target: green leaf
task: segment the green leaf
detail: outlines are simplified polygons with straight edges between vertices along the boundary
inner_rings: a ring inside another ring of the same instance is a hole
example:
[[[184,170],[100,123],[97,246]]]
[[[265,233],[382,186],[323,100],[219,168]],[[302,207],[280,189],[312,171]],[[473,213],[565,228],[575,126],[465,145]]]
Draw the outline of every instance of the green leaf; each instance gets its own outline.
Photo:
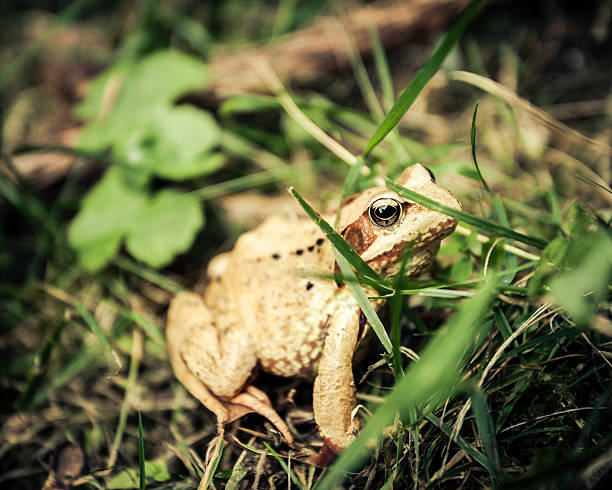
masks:
[[[169,107],[163,106],[155,111],[153,127],[156,137],[156,143],[153,149],[154,160],[153,169],[158,176],[175,180],[182,180],[192,178],[215,170],[223,164],[223,155],[209,153],[211,149],[220,143],[221,135],[214,118],[208,113],[190,106]]]
[[[418,203],[428,208],[450,216],[481,229],[503,237],[508,238],[542,249],[547,245],[546,241],[542,239],[522,234],[508,228],[472,215],[441,204],[414,191],[399,185],[387,178],[386,183],[387,187],[401,195]]]
[[[138,482],[138,478],[135,471],[132,469],[128,469],[123,471],[122,471],[108,480],[106,482],[106,488],[111,490],[120,489],[126,489],[139,488]]]
[[[564,274],[552,280],[550,284],[551,294],[555,299],[572,317],[578,324],[586,324],[591,316],[597,310],[598,304],[612,280],[612,238],[604,231],[600,231],[586,247],[584,241],[572,243],[572,248],[578,249],[573,253],[579,253],[581,260],[572,268]]]
[[[128,231],[126,243],[128,249],[134,256],[155,267],[159,267],[171,261],[176,254],[187,251],[204,222],[204,218],[199,201],[195,196],[170,189],[166,189],[159,192],[153,197],[139,215],[133,221]]]
[[[107,86],[110,77],[115,73],[118,75],[121,71],[126,69],[127,65],[125,64],[118,64],[111,69],[104,71],[92,79],[89,83],[86,96],[75,108],[75,115],[82,119],[87,120],[96,118],[100,113],[105,90]]]
[[[235,490],[238,485],[247,473],[247,470],[242,466],[238,465],[232,469],[232,470],[226,485],[225,490]]]
[[[94,89],[77,112],[93,120],[82,132],[79,143],[80,148],[92,151],[99,151],[119,140],[139,126],[146,125],[151,119],[152,110],[161,105],[169,105],[179,96],[188,91],[203,87],[207,77],[204,63],[194,58],[173,50],[168,50],[155,53],[136,63],[124,63],[112,69],[107,76],[101,76],[94,84]]]
[[[102,269],[116,254],[121,243],[122,234],[118,234],[111,237],[104,238],[95,243],[89,244],[86,248],[77,249],[78,259],[79,263],[87,270],[93,272]]]
[[[146,204],[146,195],[138,189],[127,185],[120,170],[112,167],[82,201],[80,210],[70,225],[68,233],[69,244],[77,250],[81,264],[89,270],[94,270],[98,269],[107,263],[115,253],[125,232],[132,226],[134,220],[143,209]]]
[[[483,319],[494,296],[496,284],[489,279],[476,295],[461,304],[456,314],[430,341],[422,352],[420,360],[411,364],[409,368],[382,405],[379,406],[355,441],[344,451],[329,470],[317,488],[321,490],[335,488],[341,484],[346,472],[355,470],[368,454],[366,449],[371,442],[381,436],[387,426],[392,423],[399,410],[402,422],[409,424],[415,423],[414,413],[426,406],[433,408],[455,392],[462,375],[464,359],[483,328]]]
[[[438,70],[448,54],[463,34],[483,4],[485,0],[475,0],[464,10],[458,19],[446,33],[432,55],[425,64],[417,73],[398,99],[377,129],[364,150],[364,155],[368,155],[372,150],[397,124],[412,104],[423,88]]]

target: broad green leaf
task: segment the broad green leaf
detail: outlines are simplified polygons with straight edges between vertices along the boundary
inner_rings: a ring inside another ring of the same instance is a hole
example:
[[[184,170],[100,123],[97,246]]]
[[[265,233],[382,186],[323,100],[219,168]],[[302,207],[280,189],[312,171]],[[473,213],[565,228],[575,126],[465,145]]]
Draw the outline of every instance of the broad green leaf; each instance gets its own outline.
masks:
[[[204,219],[200,203],[195,196],[170,189],[166,189],[159,192],[149,201],[142,211],[133,221],[127,233],[126,245],[131,254],[152,266],[159,267],[170,262],[175,255],[185,251],[189,248],[203,224]]]
[[[88,244],[85,248],[76,249],[79,263],[87,270],[92,271],[96,271],[102,269],[116,254],[122,241],[122,233],[119,233],[102,239],[94,243]]]
[[[586,324],[593,313],[597,310],[598,304],[606,290],[612,281],[612,238],[604,231],[600,231],[586,247],[583,241],[579,243],[573,242],[571,248],[575,249],[580,254],[581,260],[567,272],[551,281],[550,287],[552,296],[572,317],[578,324]]]
[[[146,203],[146,195],[140,191],[127,185],[120,170],[116,168],[111,168],[82,201],[80,210],[70,225],[68,235],[69,242],[78,252],[81,262],[87,269],[94,270],[100,268],[114,255],[123,235],[132,224],[133,220],[142,210]]]
[[[96,118],[100,113],[105,90],[106,90],[109,79],[114,73],[118,74],[128,66],[125,64],[119,64],[108,70],[104,71],[100,74],[92,79],[88,86],[87,94],[83,101],[78,104],[75,109],[76,116],[82,119],[89,120]]]
[[[94,91],[81,107],[79,113],[94,119],[81,133],[79,147],[92,151],[99,151],[119,140],[126,134],[131,132],[137,127],[148,124],[151,119],[153,110],[160,105],[169,105],[179,96],[188,91],[203,87],[207,77],[204,63],[194,58],[173,50],[168,50],[153,54],[136,63],[123,64],[109,72],[108,76],[101,76],[94,85]],[[96,107],[100,110],[93,116]]]
[[[538,248],[544,248],[547,244],[546,240],[522,234],[508,228],[492,222],[441,204],[414,191],[406,188],[395,183],[389,179],[385,179],[388,187],[399,194],[420,204],[428,208],[442,213],[460,220],[484,230],[505,238],[509,238]]]
[[[106,488],[111,489],[135,489],[140,488],[140,481],[139,476],[135,470],[130,468],[122,471],[118,473],[106,481]],[[155,461],[145,461],[144,466],[145,472],[148,479],[152,479],[157,482],[163,482],[169,480],[171,476],[167,470],[165,462],[160,459]]]
[[[247,473],[247,471],[244,467],[239,465],[233,468],[230,476],[228,480],[226,485],[225,490],[235,490],[240,482],[244,477]]]
[[[221,137],[218,127],[213,117],[208,113],[190,106],[169,107],[163,106],[156,110],[153,123],[155,134],[156,143],[151,153],[154,160],[153,168],[155,173],[163,177],[175,180],[181,180],[195,177],[215,170],[224,163],[222,155],[208,153],[212,148],[220,143]]]
[[[221,135],[217,125],[211,114],[189,106],[168,107],[162,106],[156,112],[154,118],[158,140],[157,149],[160,159],[174,158],[187,162],[210,150],[220,142]]]
[[[494,297],[496,285],[493,281],[487,281],[476,295],[462,303],[455,315],[429,342],[421,354],[420,360],[412,363],[404,375],[382,405],[377,409],[357,438],[340,456],[329,470],[317,488],[321,490],[335,488],[341,484],[346,472],[355,470],[367,455],[366,448],[384,432],[385,428],[393,422],[395,415],[399,412],[402,422],[408,424],[415,423],[414,413],[428,405],[433,408],[455,392],[462,375],[464,359],[483,329],[483,319]]]
[[[450,51],[461,37],[483,4],[485,0],[475,0],[464,10],[458,19],[446,33],[434,52],[425,64],[417,73],[380,124],[364,150],[364,155],[368,155],[385,137],[397,124],[412,104],[423,88],[438,70]]]

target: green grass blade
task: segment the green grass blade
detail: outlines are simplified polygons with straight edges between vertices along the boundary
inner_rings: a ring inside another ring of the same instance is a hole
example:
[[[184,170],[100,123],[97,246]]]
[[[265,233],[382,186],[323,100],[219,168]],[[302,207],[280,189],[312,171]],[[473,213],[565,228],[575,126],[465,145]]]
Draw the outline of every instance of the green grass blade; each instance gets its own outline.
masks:
[[[447,32],[430,58],[418,72],[400,96],[377,129],[365,148],[364,155],[368,155],[385,137],[397,124],[427,83],[439,69],[443,61],[465,31],[486,0],[475,0],[465,9],[453,25]]]
[[[477,160],[476,153],[476,119],[478,107],[478,101],[475,106],[472,119],[471,130],[471,146],[473,162],[479,178],[484,187],[487,192],[492,192],[488,185],[481,173]]]
[[[202,201],[219,197],[227,194],[276,182],[280,180],[295,178],[299,177],[300,173],[309,171],[314,169],[319,170],[324,170],[338,167],[327,159],[323,159],[318,161],[301,163],[289,166],[278,167],[254,173],[233,179],[228,180],[202,188],[192,192]]]
[[[383,104],[386,111],[392,106],[394,98],[392,78],[389,67],[379,35],[378,30],[374,25],[368,31],[370,43],[372,47],[372,51],[378,78],[380,83],[383,100]]]
[[[578,173],[576,173],[576,177],[580,180],[593,186],[601,189],[608,193],[612,194],[612,189],[599,183],[598,183],[591,179]]]
[[[116,368],[118,371],[121,367],[121,362],[117,354],[111,345],[108,339],[101,328],[90,313],[87,310],[82,303],[78,302],[74,306],[92,331],[99,339],[102,345],[111,356],[116,364]]]
[[[341,197],[337,212],[336,212],[334,228],[337,228],[338,226],[342,204],[347,197],[355,192],[361,175],[361,170],[365,162],[365,158],[359,157],[356,163],[349,170],[346,177],[343,185]]]
[[[450,216],[488,232],[542,249],[546,247],[547,242],[540,238],[522,234],[508,228],[470,214],[441,204],[418,193],[397,184],[387,178],[386,183],[391,190],[428,208]]]
[[[265,446],[279,463],[283,469],[287,474],[295,485],[302,490],[306,490],[306,489],[294,473],[288,466],[277,452],[270,446],[265,442],[264,443]]]
[[[138,443],[139,465],[139,486],[140,490],[145,490],[146,486],[145,456],[144,451],[144,439],[142,423],[142,419],[140,409],[138,412]]]
[[[498,482],[500,474],[500,466],[495,430],[495,426],[488,408],[487,402],[484,394],[480,389],[475,389],[471,394],[471,407],[475,417],[480,437],[483,445],[483,449],[488,461],[488,468],[490,472],[491,479],[494,484]]]
[[[171,293],[176,294],[184,289],[181,285],[166,277],[153,269],[142,264],[137,263],[130,259],[122,256],[118,256],[114,258],[112,263],[116,266],[141,278]]]
[[[337,251],[347,260],[357,273],[368,279],[379,284],[383,284],[383,280],[378,275],[344,239],[341,235],[310,206],[294,188],[290,188],[290,191],[297,200],[306,213],[323,232]]]
[[[218,454],[215,459],[212,463],[212,466],[210,470],[209,475],[207,480],[203,486],[203,490],[207,490],[212,482],[214,476],[222,457],[223,453],[223,444],[221,440],[216,443],[219,444],[219,449]],[[199,487],[202,486],[201,482]]]
[[[393,362],[393,369],[396,380],[400,379],[404,376],[402,361],[402,355],[400,350],[401,344],[401,324],[400,324],[403,299],[402,291],[403,287],[405,272],[408,263],[412,255],[413,246],[415,242],[411,242],[406,248],[403,254],[399,272],[394,280],[394,292],[391,301],[391,325],[393,354],[392,358]]]
[[[346,283],[351,292],[356,300],[369,323],[386,351],[391,354],[393,349],[392,343],[383,325],[371,304],[363,289],[359,283],[347,259],[335,248],[334,252],[337,262],[343,274],[347,279]]]
[[[48,369],[49,361],[53,348],[59,343],[60,335],[66,325],[66,321],[62,321],[56,328],[49,339],[45,343],[35,358],[34,363],[26,381],[25,388],[23,388],[16,405],[19,410],[26,410],[31,406],[35,396],[44,380],[44,376],[48,374]]]
[[[428,404],[432,406],[451,395],[456,389],[462,373],[463,361],[467,351],[473,346],[474,339],[478,337],[483,324],[482,320],[495,294],[496,284],[491,281],[485,283],[475,296],[461,304],[456,315],[432,338],[423,351],[420,361],[412,363],[405,375],[381,406],[377,409],[356,440],[340,456],[321,482],[317,489],[332,489],[341,484],[347,471],[354,471],[367,456],[369,444],[380,437],[386,426],[391,424],[398,410],[404,423],[415,423],[412,413]]]
[[[459,435],[453,436],[453,428],[443,423],[441,419],[437,417],[432,413],[425,416],[425,418],[441,430],[444,434],[450,438],[454,437],[453,441],[457,444],[457,446],[463,450],[484,468],[490,471],[487,458],[470,443],[460,436]]]
[[[295,189],[291,188],[291,192],[311,219],[315,222],[331,242],[333,247],[336,260],[342,272],[343,276],[347,279],[346,283],[383,346],[388,353],[392,353],[392,344],[385,329],[358,281],[356,276],[351,266],[359,273],[363,276],[372,280],[382,282],[377,273],[370,268],[347,242],[332,228],[301,196]]]

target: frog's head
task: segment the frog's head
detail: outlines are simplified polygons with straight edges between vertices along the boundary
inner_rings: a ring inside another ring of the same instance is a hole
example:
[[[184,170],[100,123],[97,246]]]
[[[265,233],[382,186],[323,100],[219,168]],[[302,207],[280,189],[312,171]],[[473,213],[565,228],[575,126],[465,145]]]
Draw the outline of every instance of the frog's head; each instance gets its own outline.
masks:
[[[441,213],[434,211],[401,196],[386,187],[379,187],[366,190],[347,199],[342,208],[339,230],[345,239],[373,269],[384,276],[394,276],[399,270],[405,248],[412,243],[412,254],[406,273],[411,276],[416,275],[427,268],[438,251],[441,240],[452,233],[456,227],[457,220]],[[438,186],[429,171],[419,163],[406,168],[397,180],[397,184],[412,190],[449,207],[460,209],[460,204],[448,191]]]

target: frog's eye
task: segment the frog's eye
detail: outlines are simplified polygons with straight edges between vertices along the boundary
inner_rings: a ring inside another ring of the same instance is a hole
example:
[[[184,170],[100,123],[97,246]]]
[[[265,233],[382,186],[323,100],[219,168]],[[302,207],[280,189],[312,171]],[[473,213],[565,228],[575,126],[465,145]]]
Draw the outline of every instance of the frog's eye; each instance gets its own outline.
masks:
[[[397,222],[401,216],[402,211],[402,207],[400,203],[394,199],[390,198],[379,198],[370,205],[368,212],[370,221],[379,226],[386,227],[390,226]]]

